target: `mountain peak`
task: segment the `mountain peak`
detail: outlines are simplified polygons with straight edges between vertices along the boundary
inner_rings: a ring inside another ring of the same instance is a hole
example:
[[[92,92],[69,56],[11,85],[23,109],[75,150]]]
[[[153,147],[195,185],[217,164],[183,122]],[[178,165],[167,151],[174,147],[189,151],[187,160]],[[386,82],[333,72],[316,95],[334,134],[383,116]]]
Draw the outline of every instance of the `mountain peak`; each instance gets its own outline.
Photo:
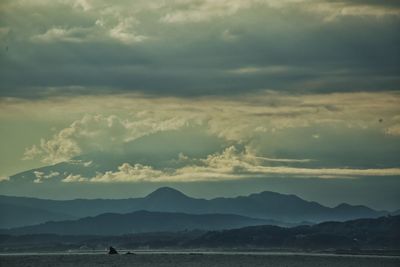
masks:
[[[335,209],[342,210],[349,210],[354,211],[354,209],[370,211],[372,211],[372,209],[368,207],[361,205],[353,205],[346,203],[342,203],[333,208]]]
[[[334,208],[347,208],[352,207],[354,206],[347,203],[341,203]]]
[[[185,197],[183,198],[188,198],[186,195],[179,191],[173,188],[169,187],[160,187],[151,193],[146,196],[146,198],[175,198],[179,197],[180,198]]]
[[[304,201],[304,200],[295,195],[278,193],[279,192],[267,191],[262,191],[262,192],[251,194],[250,193],[249,197],[256,198],[266,198],[271,199],[269,198],[278,199],[294,199]]]

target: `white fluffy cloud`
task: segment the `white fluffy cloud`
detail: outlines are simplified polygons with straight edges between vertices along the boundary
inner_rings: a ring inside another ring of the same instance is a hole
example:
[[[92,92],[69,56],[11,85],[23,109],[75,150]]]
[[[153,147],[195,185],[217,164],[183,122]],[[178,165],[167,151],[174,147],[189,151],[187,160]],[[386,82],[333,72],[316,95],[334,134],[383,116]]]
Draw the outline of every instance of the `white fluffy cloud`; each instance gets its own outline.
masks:
[[[340,17],[355,16],[374,16],[379,17],[389,15],[400,16],[400,9],[392,6],[386,7],[384,4],[380,5],[375,5],[368,2],[340,1],[308,0],[228,0],[215,1],[211,0],[204,0],[200,1],[194,0],[177,0],[168,2],[168,6],[171,7],[161,19],[162,22],[170,23],[197,22],[207,21],[216,18],[235,15],[238,11],[254,7],[263,8],[270,8],[278,10],[285,8],[293,8],[320,15],[326,21],[331,21]]]
[[[304,127],[318,126],[323,127],[330,126],[342,129],[358,129],[363,130],[370,129],[393,135],[396,135],[396,117],[399,111],[399,96],[395,93],[350,93],[322,95],[312,95],[294,96],[269,92],[255,96],[247,96],[237,100],[233,99],[206,99],[186,100],[169,98],[153,99],[123,97],[84,99],[85,104],[80,111],[80,102],[59,103],[59,110],[53,108],[55,114],[63,114],[69,110],[77,112],[88,112],[88,114],[73,122],[67,127],[61,130],[48,139],[42,139],[40,143],[27,148],[24,155],[24,159],[40,159],[46,163],[56,163],[68,160],[76,156],[96,151],[114,151],[122,148],[125,144],[141,137],[163,131],[176,130],[195,125],[203,127],[207,133],[224,139],[228,142],[238,143],[246,145],[249,150],[253,148],[252,154],[257,155],[257,138],[268,133],[275,133],[291,129],[300,129]],[[16,106],[23,105],[29,110],[29,103],[9,104],[0,105],[5,114],[11,114],[17,110]],[[48,107],[46,103],[37,102],[34,107],[31,116],[41,116]],[[112,113],[118,108],[124,112],[116,115],[105,114],[89,115],[99,111],[99,107],[105,107]],[[263,161],[285,162],[285,159],[277,159],[273,157],[267,158]],[[308,159],[288,159],[292,162],[306,162]],[[383,122],[379,122],[379,118],[384,118]],[[373,109],[374,113],[369,112]]]
[[[99,174],[89,180],[92,182],[128,182],[132,181],[132,179],[136,182],[152,181],[156,181],[160,179],[160,177],[165,176],[164,172],[158,170],[154,170],[152,167],[139,164],[134,164],[132,167],[129,163],[125,163],[118,167],[118,171],[114,172],[109,171],[102,174]]]
[[[105,116],[101,115],[85,115],[82,119],[74,121],[69,127],[63,129],[48,140],[42,139],[39,145],[34,145],[26,149],[23,159],[27,160],[39,157],[45,163],[49,163],[53,164],[66,161],[81,154],[96,151],[104,151],[106,150],[113,151],[122,147],[125,143],[136,139],[140,137],[161,131],[172,130],[178,129],[186,125],[189,121],[185,118],[169,117],[157,118],[140,113],[138,119],[132,118],[132,120],[122,119],[114,115]]]
[[[109,33],[111,37],[122,42],[123,43],[127,44],[131,44],[144,41],[148,38],[147,36],[136,34],[134,28],[137,23],[138,25],[138,21],[132,18],[127,18],[120,21],[119,22],[115,27],[111,28]]]
[[[31,41],[39,43],[52,43],[59,42],[80,43],[87,42],[108,41],[112,40],[129,45],[136,43],[142,42],[149,37],[136,33],[136,28],[139,23],[137,20],[132,17],[119,19],[114,23],[105,23],[104,21],[98,20],[90,27],[74,27],[70,28],[54,27],[49,29],[45,32],[36,34],[31,37]]]
[[[86,38],[88,37],[83,38],[82,35],[86,35],[88,33],[89,29],[79,28],[75,28],[67,29],[59,28],[55,27],[57,28],[52,28],[47,30],[45,33],[41,34],[34,35],[32,38],[32,41],[37,42],[61,42],[59,41],[66,42],[82,42],[88,39]]]
[[[47,174],[43,172],[38,171],[34,171],[34,174],[36,178],[34,181],[34,183],[42,183],[44,180],[49,179],[56,177],[57,177],[61,174],[59,172],[55,171],[51,171]]]
[[[389,126],[385,129],[385,133],[388,135],[396,136],[400,136],[400,115],[395,115],[389,122]],[[384,122],[383,118],[382,121],[380,122]]]
[[[95,183],[142,182],[185,182],[208,181],[216,181],[255,178],[264,178],[280,176],[304,178],[310,177],[329,178],[354,178],[362,176],[393,176],[400,175],[400,168],[368,169],[338,168],[303,168],[283,166],[269,166],[265,164],[265,158],[255,156],[246,151],[240,151],[233,146],[225,149],[222,153],[218,153],[211,155],[204,159],[195,160],[190,162],[198,162],[194,165],[190,165],[172,170],[156,170],[150,166],[146,166],[139,164],[132,165],[125,163],[118,167],[118,171],[108,171],[104,173],[99,173],[94,177],[83,177],[80,175],[69,175],[62,182],[91,182]],[[186,156],[183,160],[189,160]],[[290,158],[285,161],[291,161]]]
[[[333,178],[347,177],[366,176],[381,176],[400,175],[400,168],[376,169],[363,169],[341,168],[305,168],[282,166],[268,166],[268,162],[272,159],[259,157],[250,153],[246,150],[241,152],[232,146],[224,150],[223,153],[211,155],[201,162],[205,164],[202,166],[191,166],[185,167],[177,171],[180,175],[184,176],[186,174],[195,176],[198,174],[207,174],[207,176],[214,173],[215,177],[238,178],[244,178],[265,177],[277,175],[284,176],[310,177]],[[291,162],[296,161],[296,159],[281,159],[281,161]]]
[[[398,125],[393,125],[387,128],[385,132],[389,135],[398,136],[400,136],[400,124],[396,124]]]
[[[152,38],[152,31],[144,31],[139,18],[150,14],[154,18],[151,23],[157,22],[166,25],[181,23],[202,23],[221,18],[232,17],[243,11],[253,8],[287,12],[305,12],[316,16],[327,22],[350,16],[372,16],[376,17],[400,15],[400,8],[393,5],[377,4],[372,4],[368,1],[336,1],[314,0],[220,0],[195,0],[119,1],[110,5],[108,1],[99,0],[95,1],[87,0],[61,0],[57,1],[41,0],[28,1],[24,0],[16,0],[14,1],[6,1],[1,4],[1,10],[6,14],[16,14],[22,10],[21,20],[30,11],[35,14],[31,19],[45,17],[47,13],[58,12],[62,11],[70,15],[71,21],[56,24],[48,23],[49,27],[43,31],[42,27],[34,30],[29,29],[27,36],[23,36],[24,30],[18,29],[20,38],[25,37],[35,42],[82,42],[91,41],[104,42],[115,41],[129,45]],[[85,23],[86,27],[76,27],[73,20],[82,16],[93,21],[92,26]],[[20,23],[2,29],[20,27],[24,24]]]
[[[63,182],[68,182],[66,183],[75,182],[87,182],[88,180],[87,178],[83,177],[82,176],[78,174],[78,175],[69,174],[69,175],[65,177],[62,181]]]
[[[228,0],[215,1],[211,0],[195,1],[185,1],[180,0],[176,1],[170,1],[175,4],[175,8],[170,11],[161,18],[161,22],[171,23],[194,22],[200,22],[209,20],[213,18],[228,16],[233,15],[239,11],[239,10],[251,7],[254,3],[262,1],[254,0],[245,0],[247,1],[239,0]]]
[[[0,182],[5,181],[9,181],[10,179],[10,177],[8,176],[0,176]]]

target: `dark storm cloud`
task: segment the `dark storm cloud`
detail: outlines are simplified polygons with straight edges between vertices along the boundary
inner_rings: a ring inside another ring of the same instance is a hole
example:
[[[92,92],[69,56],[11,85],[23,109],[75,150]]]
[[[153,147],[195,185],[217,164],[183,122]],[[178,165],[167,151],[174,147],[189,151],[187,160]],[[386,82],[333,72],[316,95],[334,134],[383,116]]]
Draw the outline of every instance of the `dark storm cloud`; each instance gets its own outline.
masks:
[[[344,17],[333,21],[325,22],[317,15],[294,10],[288,7],[286,11],[264,8],[243,10],[237,14],[199,23],[186,23],[174,24],[160,22],[159,17],[138,15],[138,32],[148,38],[141,41],[128,43],[119,41],[135,36],[119,34],[117,40],[105,36],[110,33],[94,25],[97,20],[71,9],[60,18],[53,15],[48,22],[44,17],[25,14],[28,18],[17,19],[17,23],[9,17],[1,20],[1,27],[10,28],[5,36],[0,58],[1,69],[0,78],[0,96],[34,97],[65,93],[102,93],[139,92],[151,95],[194,96],[209,95],[225,95],[256,92],[264,89],[295,92],[321,92],[397,90],[400,83],[400,54],[399,50],[400,38],[398,34],[400,19],[396,16],[385,16],[380,18],[359,16]],[[337,1],[349,4],[364,4],[373,6],[372,1]],[[24,39],[17,30],[28,31]],[[29,27],[18,23],[27,22],[31,19]],[[390,7],[389,0],[381,4]],[[41,7],[39,14],[44,12]]]

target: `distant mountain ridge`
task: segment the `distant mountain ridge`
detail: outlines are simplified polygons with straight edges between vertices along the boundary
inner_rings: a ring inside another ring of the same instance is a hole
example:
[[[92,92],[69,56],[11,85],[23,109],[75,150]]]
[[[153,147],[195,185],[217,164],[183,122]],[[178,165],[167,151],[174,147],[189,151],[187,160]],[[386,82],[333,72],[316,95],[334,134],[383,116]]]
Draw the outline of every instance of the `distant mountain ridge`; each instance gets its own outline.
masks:
[[[45,221],[58,221],[62,220],[75,219],[76,217],[66,214],[59,212],[55,212],[34,207],[30,207],[17,205],[8,203],[0,203],[0,224],[3,228],[18,227],[26,225],[26,222],[33,224],[41,223]]]
[[[87,217],[76,220],[71,220],[55,222],[51,221],[46,223],[7,230],[2,233],[21,235],[22,234],[48,234],[71,235],[121,235],[126,234],[165,231],[173,232],[187,230],[212,230],[229,229],[253,225],[259,225],[268,223],[270,221],[229,214],[212,214],[196,215],[181,213],[153,212],[145,211],[136,211],[136,212],[125,214],[107,213],[92,217]]]
[[[208,214],[212,213],[225,214],[233,214],[255,218],[265,219],[291,223],[297,223],[305,221],[312,222],[320,222],[330,220],[342,221],[360,218],[372,218],[382,216],[388,214],[388,212],[382,211],[377,211],[364,206],[355,206],[347,204],[342,204],[332,208],[327,207],[315,202],[304,200],[294,195],[288,195],[266,191],[246,196],[240,196],[232,198],[216,198],[208,200],[202,199],[192,198],[175,189],[167,187],[162,187],[142,198],[118,199],[91,199],[59,200],[49,200],[32,198],[18,197],[0,196],[0,204],[8,204],[20,207],[44,210],[55,214],[60,213],[64,215],[59,218],[51,218],[51,220],[64,220],[66,215],[72,218],[80,218],[90,216],[95,216],[104,213],[128,213],[136,211],[143,210],[162,212],[178,212],[194,214]],[[16,218],[13,226],[11,216],[5,224],[0,219],[0,228],[4,228],[21,225],[21,218]],[[47,221],[50,219],[45,216],[42,221],[32,221],[28,219],[25,220],[25,225],[30,225]]]

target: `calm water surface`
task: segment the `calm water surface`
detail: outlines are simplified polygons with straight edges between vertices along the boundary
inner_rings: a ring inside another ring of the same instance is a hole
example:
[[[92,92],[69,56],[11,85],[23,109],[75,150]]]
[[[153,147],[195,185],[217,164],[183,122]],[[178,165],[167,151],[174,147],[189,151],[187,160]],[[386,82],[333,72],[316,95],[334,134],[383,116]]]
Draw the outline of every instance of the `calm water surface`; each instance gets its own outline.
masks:
[[[139,266],[143,267],[158,266],[166,267],[179,266],[198,267],[202,266],[213,267],[221,266],[232,267],[258,266],[275,267],[311,267],[315,266],[340,267],[358,267],[365,266],[396,267],[400,266],[400,257],[396,256],[351,255],[343,255],[312,253],[266,252],[216,252],[208,251],[204,252],[174,251],[137,251],[132,255],[126,255],[122,250],[120,255],[108,255],[101,251],[91,252],[47,253],[9,253],[0,255],[0,267],[11,266],[25,267],[46,266],[60,266],[64,267],[81,266],[87,267],[92,266]]]

